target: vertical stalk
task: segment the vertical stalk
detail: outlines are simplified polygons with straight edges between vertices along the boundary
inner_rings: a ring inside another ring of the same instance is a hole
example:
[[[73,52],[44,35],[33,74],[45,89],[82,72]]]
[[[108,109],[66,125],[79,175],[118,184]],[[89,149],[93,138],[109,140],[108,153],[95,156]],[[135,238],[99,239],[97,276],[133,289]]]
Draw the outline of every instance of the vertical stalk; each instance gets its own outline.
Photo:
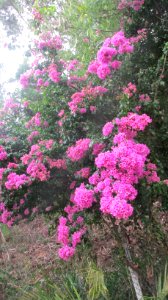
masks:
[[[119,234],[121,238],[122,245],[124,249],[126,258],[129,264],[128,268],[130,275],[133,286],[135,291],[136,297],[137,300],[143,300],[143,295],[139,280],[138,273],[130,266],[133,265],[133,260],[132,262],[131,254],[129,248],[129,244],[127,238],[124,233],[123,230],[122,231],[120,226],[118,229]]]

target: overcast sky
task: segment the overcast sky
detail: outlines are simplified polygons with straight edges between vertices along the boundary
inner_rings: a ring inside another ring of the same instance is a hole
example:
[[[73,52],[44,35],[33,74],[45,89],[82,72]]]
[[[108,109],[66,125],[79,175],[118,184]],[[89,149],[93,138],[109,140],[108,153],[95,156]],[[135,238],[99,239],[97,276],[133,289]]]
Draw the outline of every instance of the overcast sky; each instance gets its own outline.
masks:
[[[19,47],[14,50],[10,50],[8,47],[11,43],[10,37],[7,37],[5,30],[3,28],[2,24],[0,24],[0,65],[2,65],[2,68],[0,68],[0,84],[2,84],[8,94],[8,92],[13,92],[18,85],[17,83],[7,83],[9,79],[14,78],[19,66],[23,63],[24,59],[24,54],[27,49],[28,49],[28,45],[30,38],[30,32],[25,26],[24,28],[21,35],[17,38],[17,41],[19,45]]]

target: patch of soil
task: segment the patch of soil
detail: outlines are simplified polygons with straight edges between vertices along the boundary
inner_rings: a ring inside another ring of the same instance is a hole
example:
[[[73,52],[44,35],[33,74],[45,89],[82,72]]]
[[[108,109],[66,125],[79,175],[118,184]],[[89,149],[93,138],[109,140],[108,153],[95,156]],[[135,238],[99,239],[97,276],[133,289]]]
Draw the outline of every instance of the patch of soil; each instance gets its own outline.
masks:
[[[17,280],[25,281],[27,285],[28,284],[34,283],[36,281],[41,277],[41,270],[47,270],[53,267],[57,259],[57,247],[55,235],[49,236],[48,232],[48,228],[42,216],[37,216],[34,220],[30,222],[23,220],[17,225],[13,226],[10,230],[9,237],[4,237],[0,244],[0,268],[8,273]]]

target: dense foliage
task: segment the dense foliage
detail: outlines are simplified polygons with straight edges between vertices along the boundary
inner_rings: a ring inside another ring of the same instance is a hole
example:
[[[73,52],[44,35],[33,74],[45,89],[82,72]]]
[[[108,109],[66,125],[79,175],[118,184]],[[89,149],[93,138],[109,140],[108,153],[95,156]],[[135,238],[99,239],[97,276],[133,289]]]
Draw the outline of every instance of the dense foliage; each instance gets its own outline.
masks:
[[[11,226],[22,218],[35,215],[44,211],[61,211],[65,215],[60,217],[57,232],[57,240],[61,245],[58,256],[67,261],[75,254],[77,245],[81,242],[87,232],[87,225],[98,222],[100,217],[110,219],[111,224],[117,225],[116,234],[126,229],[130,219],[135,225],[139,221],[147,225],[154,220],[153,208],[157,206],[159,213],[167,211],[168,170],[166,162],[168,145],[167,126],[167,63],[168,49],[167,16],[168,6],[166,1],[135,0],[111,1],[76,1],[59,2],[49,1],[35,1],[32,11],[30,26],[36,35],[27,54],[27,62],[17,73],[22,88],[1,103],[0,174],[3,201],[0,202],[0,222]]]

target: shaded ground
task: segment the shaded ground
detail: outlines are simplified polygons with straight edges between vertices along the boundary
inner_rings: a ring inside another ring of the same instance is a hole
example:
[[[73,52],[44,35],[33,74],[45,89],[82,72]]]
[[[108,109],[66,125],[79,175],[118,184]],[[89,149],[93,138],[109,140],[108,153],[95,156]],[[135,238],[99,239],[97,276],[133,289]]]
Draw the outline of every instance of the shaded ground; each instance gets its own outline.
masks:
[[[107,285],[110,290],[111,295],[120,295],[120,299],[133,299],[131,298],[133,288],[129,276],[128,267],[131,263],[126,259],[122,242],[118,230],[120,223],[112,222],[110,218],[105,218],[100,222],[90,225],[88,229],[89,233],[85,242],[81,244],[73,260],[68,263],[64,263],[58,259],[57,252],[58,247],[55,236],[55,229],[53,235],[49,235],[48,230],[51,226],[55,225],[52,220],[51,225],[49,219],[46,222],[43,216],[38,216],[32,221],[22,220],[18,225],[14,226],[9,230],[3,231],[3,235],[0,236],[0,300],[26,300],[22,297],[24,291],[28,291],[37,284],[44,285],[46,278],[51,278],[54,283],[61,285],[61,274],[72,273],[77,274],[80,279],[85,276],[84,271],[86,268],[89,260],[93,260],[105,273]],[[122,227],[128,242],[128,247],[132,257],[131,267],[137,271],[139,276],[141,286],[145,295],[152,295],[156,293],[156,284],[158,276],[164,269],[165,263],[168,258],[168,212],[159,211],[158,203],[155,203],[151,211],[152,218],[143,222],[139,219],[122,222]],[[122,286],[127,286],[123,292]]]
[[[12,278],[12,284],[14,284],[13,277],[17,282],[20,281],[26,285],[30,285],[35,283],[43,278],[44,272],[48,273],[51,268],[53,269],[57,256],[55,235],[49,236],[48,231],[48,226],[45,222],[43,216],[38,216],[32,222],[23,221],[17,226],[13,226],[10,230],[5,232],[5,234],[1,234],[0,241],[0,269],[2,273],[0,279],[0,299],[5,299],[3,295],[5,286],[4,283],[2,285],[3,278],[3,274],[8,276]]]

